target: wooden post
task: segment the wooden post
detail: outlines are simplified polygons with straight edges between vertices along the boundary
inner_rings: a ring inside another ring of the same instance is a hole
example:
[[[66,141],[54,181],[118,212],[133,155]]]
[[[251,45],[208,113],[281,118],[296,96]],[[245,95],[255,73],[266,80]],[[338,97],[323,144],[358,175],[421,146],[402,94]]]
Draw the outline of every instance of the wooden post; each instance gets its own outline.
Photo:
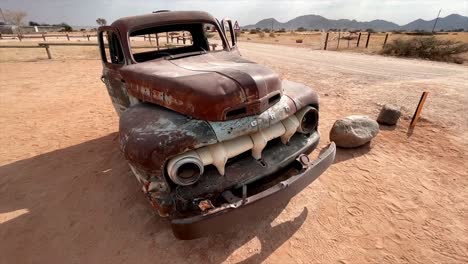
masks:
[[[410,124],[410,129],[414,129],[415,126],[418,121],[423,107],[426,99],[428,95],[428,92],[423,92],[422,96],[421,97],[417,107]]]
[[[42,33],[42,37],[45,42],[46,40],[46,38],[44,33]]]
[[[20,43],[22,41],[22,37],[19,33],[18,35],[18,39],[20,40]]]
[[[337,49],[339,49],[340,40],[341,32],[339,32],[338,36]]]
[[[324,50],[328,49],[327,48],[328,39],[329,35],[329,32],[327,32],[324,46]]]
[[[177,37],[177,44],[179,44],[179,41],[180,37]]]
[[[186,42],[185,33],[184,31],[182,36],[183,40],[183,43],[185,46]]]
[[[168,45],[169,41],[169,34],[170,33],[166,32],[166,42]]]
[[[48,59],[52,59],[52,57],[49,49],[49,45],[45,45],[44,47],[45,47],[47,53]]]
[[[160,47],[159,49],[159,40],[158,33],[155,34],[156,42],[157,49],[159,52]]]
[[[88,33],[87,38],[89,42],[90,40],[90,35]]]
[[[150,45],[152,45],[152,43],[151,34],[148,34],[148,38],[149,38]]]
[[[66,34],[66,36],[68,40],[69,42],[70,40],[69,34]]]
[[[350,46],[350,38],[348,38],[347,44],[347,48],[351,47]]]
[[[390,34],[386,33],[385,40],[384,38],[383,48],[385,48],[387,42],[388,36]]]
[[[357,43],[356,47],[359,47],[360,40],[361,36],[361,32],[359,32]]]
[[[369,31],[368,34],[365,48],[368,48],[368,46],[371,34]]]

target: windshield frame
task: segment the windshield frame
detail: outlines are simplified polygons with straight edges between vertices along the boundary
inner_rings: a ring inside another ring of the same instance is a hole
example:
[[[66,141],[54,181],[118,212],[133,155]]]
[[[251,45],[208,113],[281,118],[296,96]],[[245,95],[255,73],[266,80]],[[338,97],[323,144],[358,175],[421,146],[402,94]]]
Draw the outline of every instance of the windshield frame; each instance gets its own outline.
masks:
[[[231,51],[231,47],[228,42],[225,35],[220,26],[219,21],[205,20],[201,20],[197,21],[185,22],[175,23],[159,24],[158,26],[150,25],[142,27],[135,28],[131,31],[127,31],[126,38],[127,45],[130,58],[133,64],[142,63],[147,61],[138,62],[134,57],[134,54],[132,50],[132,45],[130,37],[135,32],[151,28],[155,28],[175,25],[179,25],[200,24],[209,24],[215,27],[221,39],[223,45],[223,49],[218,51],[210,51],[205,53],[201,53],[201,55],[212,52]],[[160,59],[164,59],[168,56],[164,56]],[[185,53],[180,53],[183,54]],[[197,56],[199,55],[194,55]],[[150,61],[152,60],[147,60]]]

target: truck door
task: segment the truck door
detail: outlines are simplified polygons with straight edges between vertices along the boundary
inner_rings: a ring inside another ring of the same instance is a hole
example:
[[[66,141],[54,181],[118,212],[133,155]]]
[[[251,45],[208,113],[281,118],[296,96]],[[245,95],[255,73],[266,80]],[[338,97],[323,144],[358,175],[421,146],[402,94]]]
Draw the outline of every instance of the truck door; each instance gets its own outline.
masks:
[[[122,49],[121,40],[120,42],[119,36],[113,27],[107,26],[99,27],[98,35],[98,39],[103,67],[103,71],[101,79],[105,84],[115,109],[119,115],[127,109],[130,105],[130,100],[125,83],[121,75],[120,70],[125,64],[125,58]]]
[[[237,44],[237,39],[235,31],[231,20],[227,18],[226,18],[221,21],[222,30],[225,32],[223,32],[230,46],[231,50],[233,50],[238,51]]]

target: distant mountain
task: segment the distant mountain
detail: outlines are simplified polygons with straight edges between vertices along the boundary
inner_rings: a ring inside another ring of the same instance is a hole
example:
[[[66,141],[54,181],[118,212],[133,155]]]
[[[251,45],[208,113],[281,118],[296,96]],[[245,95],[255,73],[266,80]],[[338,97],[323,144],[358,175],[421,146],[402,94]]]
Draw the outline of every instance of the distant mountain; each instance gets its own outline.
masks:
[[[466,30],[468,29],[468,17],[455,14],[453,14],[443,18],[439,18],[437,23],[436,30],[449,30],[458,29],[462,28]],[[434,25],[435,19],[429,21],[418,19],[405,25],[400,28],[407,30],[422,30],[431,31]]]
[[[364,30],[370,28],[378,31],[399,30],[424,30],[428,31],[432,30],[435,20],[427,21],[419,19],[405,25],[401,26],[392,22],[381,20],[374,20],[366,22],[361,22],[354,20],[345,19],[333,20],[317,15],[303,15],[295,18],[284,23],[280,22],[273,18],[264,19],[252,25],[248,25],[241,27],[246,29],[261,28],[268,28],[279,29],[284,28],[289,30],[301,27],[308,29],[344,29],[353,30],[360,29]],[[468,31],[468,17],[455,14],[453,14],[443,18],[439,18],[436,28],[438,30],[449,30],[462,28]]]

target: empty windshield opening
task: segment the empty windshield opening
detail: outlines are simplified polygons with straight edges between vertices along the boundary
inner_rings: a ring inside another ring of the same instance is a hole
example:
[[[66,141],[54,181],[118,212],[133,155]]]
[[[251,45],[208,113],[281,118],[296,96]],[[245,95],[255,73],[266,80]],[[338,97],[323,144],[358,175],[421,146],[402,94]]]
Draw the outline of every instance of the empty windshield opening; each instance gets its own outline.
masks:
[[[135,31],[130,34],[130,45],[134,60],[137,62],[142,62],[150,60],[182,54],[200,52],[200,53],[220,51],[227,49],[222,37],[215,25],[207,23],[193,23],[189,24],[181,24],[153,27]]]

